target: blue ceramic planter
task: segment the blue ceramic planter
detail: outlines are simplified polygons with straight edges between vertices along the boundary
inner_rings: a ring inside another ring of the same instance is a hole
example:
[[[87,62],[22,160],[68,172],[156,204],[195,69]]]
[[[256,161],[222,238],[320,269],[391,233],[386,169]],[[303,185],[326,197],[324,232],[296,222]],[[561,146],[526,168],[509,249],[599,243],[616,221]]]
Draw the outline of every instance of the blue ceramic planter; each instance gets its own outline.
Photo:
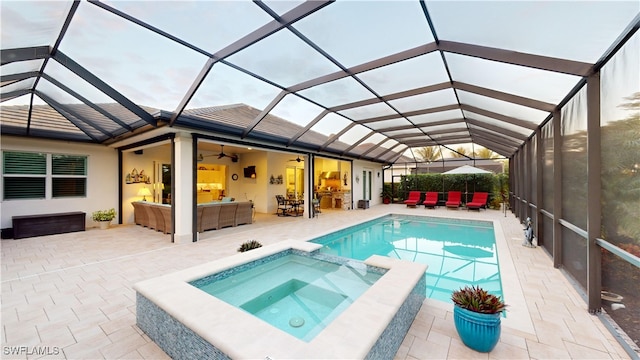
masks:
[[[462,308],[456,305],[454,308],[454,320],[455,326],[460,337],[464,344],[475,351],[486,353],[491,351],[496,345],[500,337],[501,331],[501,322],[500,313],[492,314],[477,313]]]

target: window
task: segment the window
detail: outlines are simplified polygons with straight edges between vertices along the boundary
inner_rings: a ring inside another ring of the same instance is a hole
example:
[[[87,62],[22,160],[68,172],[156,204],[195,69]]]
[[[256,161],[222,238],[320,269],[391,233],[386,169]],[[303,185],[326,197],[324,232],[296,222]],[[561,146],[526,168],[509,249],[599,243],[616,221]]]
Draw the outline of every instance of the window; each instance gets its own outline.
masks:
[[[22,199],[36,199],[78,197],[86,196],[86,178],[87,156],[53,154],[22,152],[3,152],[3,200]]]
[[[69,197],[77,197],[86,195],[86,156],[60,155],[54,154],[52,157],[52,198]]]
[[[4,152],[3,164],[4,184],[4,199],[41,199],[45,198],[46,162],[46,154],[40,153],[30,153]]]

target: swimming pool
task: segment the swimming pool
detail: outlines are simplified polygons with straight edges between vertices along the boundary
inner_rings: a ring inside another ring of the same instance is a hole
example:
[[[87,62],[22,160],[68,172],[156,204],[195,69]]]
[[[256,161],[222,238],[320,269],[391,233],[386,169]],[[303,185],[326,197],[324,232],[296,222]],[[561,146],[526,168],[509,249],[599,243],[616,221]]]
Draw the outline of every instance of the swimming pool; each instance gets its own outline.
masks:
[[[309,341],[323,329],[378,280],[387,271],[383,269],[367,266],[359,262],[333,262],[293,253],[286,253],[275,256],[270,260],[240,272],[225,272],[193,281],[191,285],[232,305],[242,309],[278,328],[304,341]]]
[[[467,285],[479,285],[495,295],[503,297],[502,285],[493,223],[488,221],[453,219],[390,214],[370,221],[311,240],[312,242],[323,245],[320,252],[359,260],[363,260],[374,254],[426,264],[429,266],[426,273],[427,283],[426,297],[450,303],[451,291]]]

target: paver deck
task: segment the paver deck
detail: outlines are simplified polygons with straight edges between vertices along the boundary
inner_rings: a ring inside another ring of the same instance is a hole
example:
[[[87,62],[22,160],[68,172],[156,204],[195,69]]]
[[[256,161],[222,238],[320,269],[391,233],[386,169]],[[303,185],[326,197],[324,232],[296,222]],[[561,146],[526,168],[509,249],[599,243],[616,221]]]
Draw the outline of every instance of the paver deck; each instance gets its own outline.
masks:
[[[301,240],[392,212],[457,218],[498,220],[504,237],[504,249],[510,254],[508,268],[502,267],[503,286],[514,286],[522,295],[515,304],[506,299],[515,315],[503,322],[501,341],[491,353],[483,354],[469,349],[461,343],[453,324],[452,304],[427,299],[396,355],[396,359],[630,359],[628,355],[597,317],[589,314],[585,302],[560,271],[553,268],[551,259],[542,248],[527,248],[522,246],[523,227],[512,214],[492,210],[476,212],[446,209],[408,208],[403,204],[373,206],[367,210],[324,211],[314,219],[258,214],[254,224],[206,232],[197,243],[172,244],[169,236],[135,225],[119,225],[107,230],[90,229],[84,232],[2,241],[1,294],[3,358],[95,359],[164,359],[168,356],[136,326],[133,283],[234,254],[242,242],[254,239],[266,245],[285,239]]]

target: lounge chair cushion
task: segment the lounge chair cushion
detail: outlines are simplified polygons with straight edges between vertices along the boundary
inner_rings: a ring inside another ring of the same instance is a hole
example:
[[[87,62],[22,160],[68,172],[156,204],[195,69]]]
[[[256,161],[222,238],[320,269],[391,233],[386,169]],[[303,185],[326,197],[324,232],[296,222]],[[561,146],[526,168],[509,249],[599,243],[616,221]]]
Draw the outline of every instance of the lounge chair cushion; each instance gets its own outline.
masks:
[[[436,192],[427,192],[425,196],[425,199],[422,204],[426,207],[431,207],[435,208],[437,204],[438,200],[438,193]]]
[[[486,205],[488,197],[488,193],[486,192],[478,192],[474,193],[472,201],[466,204],[468,210],[469,209],[475,209],[486,208]]]
[[[445,204],[448,208],[458,208],[461,204],[461,192],[459,191],[449,191],[447,201]]]
[[[419,203],[420,203],[421,192],[419,191],[411,191],[410,190],[408,198],[403,202],[408,206],[415,206]]]

